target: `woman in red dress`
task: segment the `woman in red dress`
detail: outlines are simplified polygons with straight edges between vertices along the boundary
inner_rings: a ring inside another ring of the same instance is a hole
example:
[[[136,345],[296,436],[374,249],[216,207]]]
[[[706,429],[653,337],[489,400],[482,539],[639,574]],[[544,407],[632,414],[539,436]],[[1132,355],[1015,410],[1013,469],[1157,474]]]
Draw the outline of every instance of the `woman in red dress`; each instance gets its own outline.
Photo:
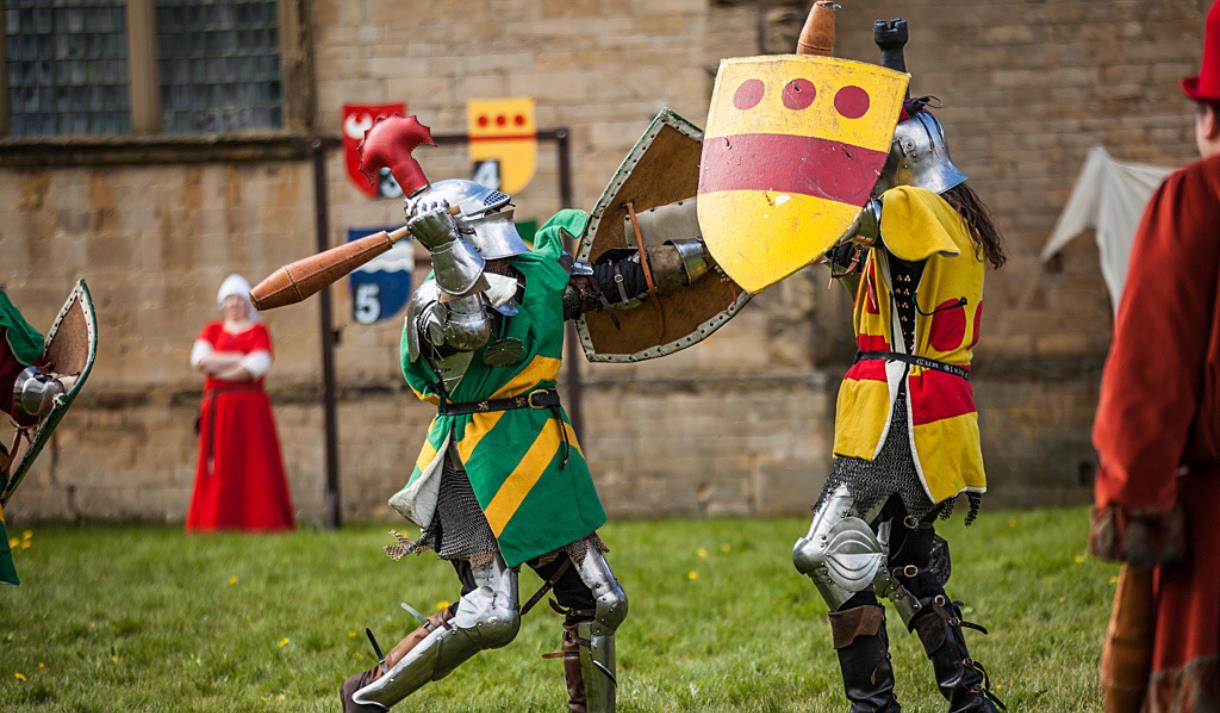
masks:
[[[186,521],[187,531],[234,529],[261,531],[294,529],[294,513],[283,467],[278,437],[269,401],[263,387],[263,377],[271,363],[272,346],[268,329],[257,319],[249,297],[249,283],[239,275],[231,275],[222,283],[216,299],[225,319],[206,324],[191,350],[191,366],[207,374],[200,417],[198,461],[195,488]]]

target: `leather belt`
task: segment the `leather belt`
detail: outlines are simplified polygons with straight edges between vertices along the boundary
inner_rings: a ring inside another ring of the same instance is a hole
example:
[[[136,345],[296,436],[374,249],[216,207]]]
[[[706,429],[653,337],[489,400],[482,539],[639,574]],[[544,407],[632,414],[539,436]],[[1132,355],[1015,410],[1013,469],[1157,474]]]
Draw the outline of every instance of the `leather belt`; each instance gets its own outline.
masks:
[[[856,361],[873,360],[898,361],[928,369],[936,370],[965,379],[969,379],[969,371],[963,367],[936,360],[904,353],[889,351],[857,351]]]
[[[570,457],[571,446],[567,432],[567,427],[562,417],[560,397],[556,389],[552,387],[535,389],[527,394],[508,398],[492,399],[477,402],[455,403],[443,399],[438,406],[438,415],[459,415],[530,408],[535,409],[549,409],[559,431],[563,444],[563,456],[560,467],[565,469]]]
[[[540,388],[523,395],[512,397],[496,399],[491,399],[475,402],[457,403],[442,401],[438,407],[438,415],[459,415],[510,410],[524,408],[540,409],[545,408],[558,408],[560,404],[560,398],[556,388]]]

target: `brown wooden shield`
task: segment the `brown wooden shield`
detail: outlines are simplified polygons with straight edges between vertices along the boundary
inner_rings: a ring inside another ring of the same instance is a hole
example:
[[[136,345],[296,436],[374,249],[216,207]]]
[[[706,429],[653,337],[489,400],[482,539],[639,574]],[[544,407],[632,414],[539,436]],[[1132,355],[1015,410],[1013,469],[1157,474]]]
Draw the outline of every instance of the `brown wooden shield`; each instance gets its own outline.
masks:
[[[577,255],[580,261],[593,264],[613,250],[637,250],[634,232],[629,229],[629,203],[641,224],[646,245],[697,236],[697,220],[694,216],[702,150],[702,130],[667,108],[658,113],[618,169],[591,213],[591,220]],[[617,327],[606,312],[588,312],[577,321],[577,330],[587,358],[594,362],[634,362],[666,355],[700,342],[735,315],[749,299],[749,294],[732,282],[709,273],[689,288],[655,298],[646,298],[636,308],[616,310]]]

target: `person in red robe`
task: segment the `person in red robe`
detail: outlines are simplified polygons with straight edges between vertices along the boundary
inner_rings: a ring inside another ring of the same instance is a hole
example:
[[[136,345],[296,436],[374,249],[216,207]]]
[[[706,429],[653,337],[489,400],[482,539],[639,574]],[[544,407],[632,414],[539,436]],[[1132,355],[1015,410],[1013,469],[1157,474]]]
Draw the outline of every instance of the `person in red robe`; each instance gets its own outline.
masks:
[[[1106,711],[1199,713],[1220,711],[1220,509],[1220,153],[1220,1],[1208,14],[1202,75],[1183,80],[1183,89],[1198,105],[1196,132],[1202,159],[1171,175],[1152,198],[1136,237],[1106,369],[1092,437],[1100,459],[1090,545],[1095,554],[1125,562],[1101,665]]]
[[[264,389],[264,376],[273,360],[270,333],[254,314],[248,282],[239,275],[230,275],[223,283],[216,297],[225,319],[208,323],[202,330],[191,352],[191,366],[207,374],[199,424],[199,448],[195,488],[185,524],[188,531],[231,529],[255,531],[291,530],[295,527],[294,512],[283,466],[279,442],[269,400]]]

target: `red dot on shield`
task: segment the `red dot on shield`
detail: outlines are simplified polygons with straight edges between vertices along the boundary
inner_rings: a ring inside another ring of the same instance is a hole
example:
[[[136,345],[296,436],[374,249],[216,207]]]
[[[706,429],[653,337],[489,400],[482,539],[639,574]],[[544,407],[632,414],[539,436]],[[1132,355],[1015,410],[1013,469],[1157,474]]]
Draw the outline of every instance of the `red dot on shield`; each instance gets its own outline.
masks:
[[[502,114],[496,117],[496,125],[500,127],[506,126],[507,121],[507,117]]]
[[[479,127],[484,127],[488,126],[489,122],[489,117],[486,115],[480,115],[477,119],[477,123]]]
[[[526,122],[526,117],[522,114],[516,114],[514,117],[514,124],[518,126],[523,126]]]
[[[785,107],[792,110],[802,110],[810,106],[816,96],[816,90],[812,82],[804,78],[791,80],[784,88],[782,92],[782,100]]]
[[[748,79],[741,84],[736,91],[733,98],[733,103],[736,108],[740,110],[745,110],[755,107],[761,100],[765,91],[765,85],[761,80],[755,79]]]
[[[837,92],[835,99],[835,109],[841,115],[850,119],[858,119],[866,114],[870,106],[870,97],[866,90],[858,86],[851,85],[844,87]]]

